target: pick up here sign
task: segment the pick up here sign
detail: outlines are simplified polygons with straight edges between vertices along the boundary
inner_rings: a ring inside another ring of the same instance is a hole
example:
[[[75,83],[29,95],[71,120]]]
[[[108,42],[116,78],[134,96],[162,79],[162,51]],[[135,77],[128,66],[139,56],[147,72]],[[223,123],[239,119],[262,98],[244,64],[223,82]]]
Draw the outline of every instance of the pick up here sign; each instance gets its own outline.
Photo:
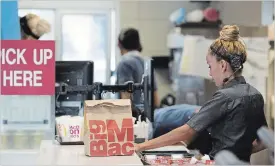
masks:
[[[25,40],[1,40],[0,63],[0,94],[3,95],[55,95],[55,41]]]

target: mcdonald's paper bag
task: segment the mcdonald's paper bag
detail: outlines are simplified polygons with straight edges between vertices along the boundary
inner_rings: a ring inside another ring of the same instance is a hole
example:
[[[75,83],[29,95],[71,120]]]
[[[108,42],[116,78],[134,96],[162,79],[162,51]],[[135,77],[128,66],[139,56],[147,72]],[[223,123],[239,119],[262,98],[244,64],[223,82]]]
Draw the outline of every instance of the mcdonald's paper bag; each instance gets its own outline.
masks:
[[[131,104],[130,100],[126,99],[119,99],[115,100],[91,100],[85,101],[84,114],[84,136],[85,154],[88,156],[118,156],[122,155],[126,156],[134,154],[134,137],[132,117]]]
[[[57,117],[56,120],[57,133],[59,137],[59,141],[62,142],[83,142],[83,129],[84,131],[83,122],[83,117],[77,116],[60,116],[62,117]]]

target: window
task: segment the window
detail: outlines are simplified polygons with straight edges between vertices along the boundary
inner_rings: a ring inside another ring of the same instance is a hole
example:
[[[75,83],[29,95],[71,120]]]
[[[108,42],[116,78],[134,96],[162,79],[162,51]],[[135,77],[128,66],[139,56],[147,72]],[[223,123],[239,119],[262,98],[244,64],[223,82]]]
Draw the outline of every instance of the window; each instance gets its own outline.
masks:
[[[43,19],[44,19],[49,22],[49,23],[51,26],[51,32],[42,36],[40,39],[41,40],[55,40],[55,11],[50,9],[19,9],[19,16],[22,17],[30,13],[35,14],[39,16]]]
[[[62,17],[62,60],[89,60],[94,62],[94,81],[106,83],[106,74],[110,69],[107,65],[108,55],[107,57],[108,51],[108,18],[107,14],[93,14],[87,13],[89,14],[64,14]]]

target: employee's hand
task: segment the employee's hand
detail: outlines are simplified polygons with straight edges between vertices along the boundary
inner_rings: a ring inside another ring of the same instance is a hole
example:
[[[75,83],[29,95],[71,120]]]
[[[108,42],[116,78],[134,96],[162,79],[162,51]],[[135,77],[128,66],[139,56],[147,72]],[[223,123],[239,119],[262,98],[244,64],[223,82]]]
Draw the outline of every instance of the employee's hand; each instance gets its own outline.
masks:
[[[180,142],[184,140],[186,142],[190,142],[195,135],[196,135],[196,131],[189,126],[189,125],[186,124],[173,130],[168,133],[161,136],[136,145],[135,147],[135,151],[137,152],[146,151],[144,150],[154,149],[166,146],[172,145],[176,143]]]
[[[142,150],[141,145],[139,144],[135,144],[135,149],[136,153],[140,153]]]

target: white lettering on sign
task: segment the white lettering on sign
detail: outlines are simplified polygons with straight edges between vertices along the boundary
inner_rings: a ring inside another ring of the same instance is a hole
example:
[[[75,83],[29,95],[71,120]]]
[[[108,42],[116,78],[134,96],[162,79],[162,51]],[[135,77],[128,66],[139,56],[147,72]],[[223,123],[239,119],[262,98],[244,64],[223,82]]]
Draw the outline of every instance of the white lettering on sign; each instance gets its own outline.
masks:
[[[3,72],[3,86],[17,87],[26,86],[41,87],[42,85],[42,71],[29,71],[27,70],[23,71],[17,70],[13,70],[15,71],[8,71],[10,72],[4,71]]]
[[[54,77],[55,71],[55,45],[54,41],[16,40],[5,40],[1,41],[0,56],[0,95],[54,95],[54,87],[55,81]]]
[[[8,49],[1,49],[1,64],[7,64],[11,65],[18,64],[27,64],[25,58],[24,59],[24,54],[26,50],[27,49],[21,49],[23,50],[18,49],[10,48]]]
[[[28,86],[37,87],[42,87],[42,74],[43,74],[41,70],[37,70],[33,71],[29,69],[24,71],[24,69],[22,70],[2,70],[2,84],[3,86],[12,87],[24,87]],[[6,65],[28,65],[25,58],[24,59],[24,54],[26,51],[26,49],[21,49],[9,48],[7,49],[1,49],[1,53],[0,58],[1,64]],[[47,65],[49,60],[53,59],[53,51],[50,49],[33,49],[32,54],[33,52],[33,57],[32,59],[34,64],[38,66],[45,65]]]
[[[41,64],[47,65],[48,60],[50,60],[53,56],[53,52],[49,49],[40,49],[39,51],[36,49],[34,49],[33,52],[34,59],[33,59],[35,64],[38,65],[43,65]]]

